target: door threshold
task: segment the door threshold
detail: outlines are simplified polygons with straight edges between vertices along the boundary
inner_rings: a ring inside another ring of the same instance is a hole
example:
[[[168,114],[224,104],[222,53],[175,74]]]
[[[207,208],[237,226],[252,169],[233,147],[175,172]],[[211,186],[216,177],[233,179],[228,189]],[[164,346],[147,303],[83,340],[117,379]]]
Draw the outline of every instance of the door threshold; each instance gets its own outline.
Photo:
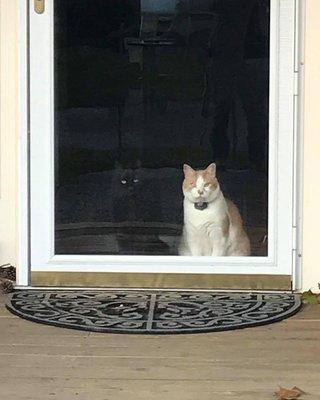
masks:
[[[235,289],[191,289],[185,288],[186,289],[177,288],[179,289],[168,288],[170,289],[162,288],[142,288],[110,287],[76,287],[68,286],[70,287],[48,286],[25,286],[15,285],[14,290],[22,291],[23,290],[28,290],[33,291],[42,290],[53,291],[51,290],[64,291],[103,291],[107,292],[118,291],[133,291],[160,292],[166,291],[167,292],[198,292],[209,293],[214,292],[223,293],[227,292],[234,293],[268,293],[272,294],[283,293],[287,293],[289,294],[295,292],[292,290],[265,290]]]

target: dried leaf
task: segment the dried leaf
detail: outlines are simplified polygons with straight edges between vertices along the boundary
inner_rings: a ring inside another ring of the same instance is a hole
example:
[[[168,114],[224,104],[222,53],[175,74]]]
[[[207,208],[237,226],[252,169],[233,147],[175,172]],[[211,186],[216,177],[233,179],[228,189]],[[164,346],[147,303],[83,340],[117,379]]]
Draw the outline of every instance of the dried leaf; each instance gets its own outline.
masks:
[[[293,389],[288,389],[280,387],[278,392],[275,392],[276,397],[280,400],[295,400],[299,398],[304,392],[300,389],[296,387],[292,388]]]
[[[1,266],[0,267],[0,278],[7,279],[13,281],[17,280],[16,279],[16,268],[9,264],[5,264]]]
[[[14,288],[12,282],[8,280],[0,278],[0,294],[6,294],[12,292]]]
[[[308,394],[296,386],[295,386],[291,389],[294,390],[299,391],[301,395],[304,394],[304,395]]]
[[[317,294],[313,293],[310,289],[309,291],[303,292],[301,298],[302,302],[305,304],[318,304],[319,299]]]

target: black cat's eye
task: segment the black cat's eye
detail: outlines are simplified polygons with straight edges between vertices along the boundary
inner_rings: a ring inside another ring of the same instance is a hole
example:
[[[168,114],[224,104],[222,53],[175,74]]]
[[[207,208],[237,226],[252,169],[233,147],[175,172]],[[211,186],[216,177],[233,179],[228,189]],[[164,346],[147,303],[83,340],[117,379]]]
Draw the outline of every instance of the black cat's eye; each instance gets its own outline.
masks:
[[[127,182],[127,180],[123,179],[122,178],[121,182],[124,186]]]
[[[138,183],[139,181],[139,179],[138,178],[134,178],[133,181],[134,183]]]

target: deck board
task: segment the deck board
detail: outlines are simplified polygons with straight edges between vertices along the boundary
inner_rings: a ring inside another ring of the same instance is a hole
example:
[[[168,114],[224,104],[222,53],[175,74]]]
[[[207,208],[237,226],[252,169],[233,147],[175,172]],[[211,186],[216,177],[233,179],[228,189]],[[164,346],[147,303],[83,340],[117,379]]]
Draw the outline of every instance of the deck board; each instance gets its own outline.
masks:
[[[73,399],[84,400],[205,400],[264,400],[271,399],[278,385],[290,387],[297,385],[310,394],[305,399],[319,399],[320,334],[320,306],[307,306],[299,313],[290,319],[271,325],[234,331],[207,334],[150,336],[144,335],[104,334],[77,331],[36,324],[11,315],[4,307],[4,296],[0,300],[0,374],[1,400],[43,400],[50,399],[69,400]]]

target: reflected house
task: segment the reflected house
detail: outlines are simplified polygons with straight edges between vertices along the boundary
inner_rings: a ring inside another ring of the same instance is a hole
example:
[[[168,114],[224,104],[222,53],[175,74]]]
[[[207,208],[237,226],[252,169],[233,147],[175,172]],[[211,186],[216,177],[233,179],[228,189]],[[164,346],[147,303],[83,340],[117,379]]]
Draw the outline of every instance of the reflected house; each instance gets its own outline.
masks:
[[[208,165],[213,160],[220,162],[219,175],[225,193],[237,203],[245,221],[257,255],[266,255],[266,244],[260,241],[267,233],[267,176],[265,163],[248,166],[254,154],[261,162],[266,156],[266,145],[268,133],[268,44],[269,14],[268,3],[264,0],[202,0],[196,1],[172,0],[154,1],[142,0],[104,1],[100,0],[68,1],[56,0],[55,5],[55,73],[56,85],[55,89],[56,197],[56,249],[58,253],[90,252],[96,254],[177,254],[176,246],[182,223],[181,167],[185,161],[197,167]],[[122,176],[139,175],[139,185],[121,184]],[[71,224],[82,228],[70,230]],[[85,235],[87,244],[83,247]]]

